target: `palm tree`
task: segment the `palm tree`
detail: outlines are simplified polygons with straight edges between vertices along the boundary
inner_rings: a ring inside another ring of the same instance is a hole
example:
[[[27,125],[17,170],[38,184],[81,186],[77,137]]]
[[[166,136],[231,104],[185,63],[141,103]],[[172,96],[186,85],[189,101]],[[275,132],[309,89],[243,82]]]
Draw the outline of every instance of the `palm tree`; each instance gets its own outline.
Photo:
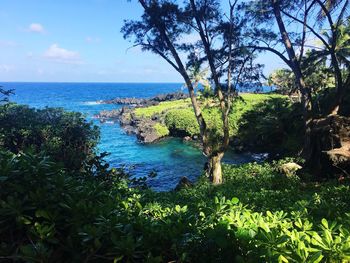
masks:
[[[336,81],[337,97],[334,107],[331,114],[337,114],[340,104],[341,104],[346,91],[346,84],[350,76],[349,72],[350,68],[350,20],[348,17],[347,22],[343,22],[339,17],[336,26],[332,26],[331,30],[325,31],[320,34],[318,38],[321,40],[322,44],[319,50],[312,50],[310,56],[305,60],[306,64],[311,62],[314,64],[320,63],[325,61],[325,60],[329,61]]]
[[[208,80],[208,68],[202,69],[199,63],[196,63],[195,65],[189,68],[188,73],[188,74],[195,89],[198,89],[199,85],[203,86],[205,90],[206,89],[210,88],[210,84]]]

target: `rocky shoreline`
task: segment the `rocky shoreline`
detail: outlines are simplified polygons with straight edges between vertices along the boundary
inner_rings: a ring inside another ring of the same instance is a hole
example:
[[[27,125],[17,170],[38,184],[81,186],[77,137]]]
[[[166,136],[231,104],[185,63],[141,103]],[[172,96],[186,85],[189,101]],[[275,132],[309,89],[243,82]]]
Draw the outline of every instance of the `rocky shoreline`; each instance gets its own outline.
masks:
[[[153,143],[169,136],[182,138],[184,142],[189,142],[200,148],[201,144],[198,133],[192,129],[188,129],[192,124],[196,122],[195,118],[189,120],[191,121],[184,122],[184,118],[188,118],[188,116],[192,116],[192,107],[188,95],[178,92],[169,94],[159,95],[149,99],[119,98],[103,101],[103,103],[110,104],[123,105],[121,108],[112,110],[104,110],[94,116],[95,118],[99,119],[101,123],[119,123],[126,134],[135,135],[140,143]],[[256,141],[245,142],[238,136],[233,136],[230,140],[230,145],[236,153],[253,152],[258,146]],[[171,115],[174,122],[167,122]],[[269,157],[276,155],[271,151]],[[259,151],[257,152],[265,153],[265,151]],[[262,159],[268,158],[264,155]],[[262,156],[258,155],[257,160]],[[186,115],[186,110],[189,115]],[[179,114],[174,115],[174,112]]]
[[[108,100],[101,100],[96,103],[103,104],[116,104],[120,105],[139,106],[144,107],[157,105],[161,102],[168,101],[173,101],[181,99],[186,99],[190,96],[187,94],[180,92],[173,92],[175,93],[161,94],[156,96],[148,99],[142,98],[116,98]]]
[[[175,92],[177,93],[162,94],[148,99],[126,98],[117,98],[109,100],[100,101],[97,103],[106,104],[126,105],[119,109],[102,111],[93,117],[98,119],[102,122],[110,121],[119,122],[120,125],[127,134],[132,134],[136,135],[139,141],[145,143],[153,143],[169,134],[165,132],[160,132],[160,129],[167,129],[164,125],[160,115],[155,114],[150,118],[146,118],[135,115],[135,108],[143,108],[157,105],[162,102],[179,100],[188,98],[188,95],[181,92]],[[192,138],[184,138],[188,140]]]

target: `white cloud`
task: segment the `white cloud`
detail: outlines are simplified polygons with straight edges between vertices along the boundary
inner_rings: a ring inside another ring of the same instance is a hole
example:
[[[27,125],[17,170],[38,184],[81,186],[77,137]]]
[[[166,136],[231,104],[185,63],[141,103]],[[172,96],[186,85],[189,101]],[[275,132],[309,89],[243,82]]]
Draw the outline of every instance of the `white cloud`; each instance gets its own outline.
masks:
[[[88,43],[100,43],[101,39],[97,37],[93,37],[90,36],[86,37],[85,41]]]
[[[15,68],[11,65],[5,64],[0,64],[0,72],[9,72],[13,70]]]
[[[0,47],[15,47],[19,45],[15,42],[6,40],[0,40]]]
[[[82,64],[82,61],[78,52],[74,51],[72,51],[59,47],[58,44],[53,44],[44,52],[44,57],[50,60],[63,63],[72,64]]]
[[[33,23],[29,25],[28,30],[29,32],[38,33],[45,33],[45,30],[43,26],[39,23]]]

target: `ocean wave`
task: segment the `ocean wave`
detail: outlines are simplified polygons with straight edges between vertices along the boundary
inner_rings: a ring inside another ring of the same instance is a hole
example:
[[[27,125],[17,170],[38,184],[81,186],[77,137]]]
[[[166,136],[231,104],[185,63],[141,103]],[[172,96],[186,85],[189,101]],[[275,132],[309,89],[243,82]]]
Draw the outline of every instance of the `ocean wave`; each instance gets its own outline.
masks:
[[[82,103],[84,104],[82,105],[98,105],[102,104],[102,101],[87,101]]]

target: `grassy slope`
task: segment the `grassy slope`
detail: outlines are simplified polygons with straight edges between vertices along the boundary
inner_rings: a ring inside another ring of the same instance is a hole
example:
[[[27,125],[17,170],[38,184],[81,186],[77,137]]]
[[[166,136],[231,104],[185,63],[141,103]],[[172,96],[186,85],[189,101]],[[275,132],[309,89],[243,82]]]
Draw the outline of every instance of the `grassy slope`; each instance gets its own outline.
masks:
[[[161,102],[159,105],[142,108],[135,108],[135,115],[138,117],[150,118],[155,115],[161,115],[161,120],[165,120],[165,125],[171,130],[176,129],[182,131],[186,134],[191,136],[199,134],[199,128],[193,112],[193,108],[189,99],[184,100]],[[241,96],[243,100],[236,100],[233,105],[230,115],[230,119],[231,135],[236,135],[238,130],[239,122],[242,117],[245,113],[254,109],[254,107],[260,104],[276,98],[284,98],[283,96],[275,94],[242,94]],[[220,133],[222,127],[221,114],[217,106],[217,102],[210,100],[200,100],[200,103],[203,110],[203,114],[207,122],[209,127],[214,128]]]
[[[189,99],[184,100],[169,101],[161,102],[156,106],[152,106],[141,108],[136,108],[135,111],[135,115],[138,117],[142,117],[149,118],[156,114],[161,114],[172,109],[188,108],[192,105]]]

